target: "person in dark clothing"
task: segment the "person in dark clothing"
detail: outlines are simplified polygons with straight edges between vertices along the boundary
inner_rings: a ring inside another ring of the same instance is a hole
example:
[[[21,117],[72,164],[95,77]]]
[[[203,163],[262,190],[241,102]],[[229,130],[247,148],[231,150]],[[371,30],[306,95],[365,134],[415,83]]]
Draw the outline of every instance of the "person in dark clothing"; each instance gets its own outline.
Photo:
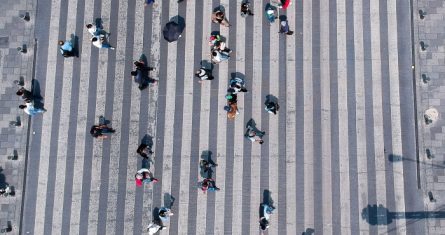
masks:
[[[134,81],[139,84],[139,89],[141,90],[145,89],[148,85],[150,83],[156,83],[156,80],[150,78],[149,75],[149,71],[151,71],[155,70],[155,68],[146,66],[144,62],[141,60],[137,61],[134,62],[134,63],[136,67],[136,70],[131,72],[131,75],[134,77]]]
[[[141,146],[140,144],[137,150],[137,153],[141,156],[145,158],[147,158],[153,154],[154,153],[151,149],[147,144],[142,143]]]
[[[23,87],[22,87],[15,93],[19,96],[21,96],[21,97],[26,103],[30,103],[32,102],[34,98],[31,91],[28,90]]]
[[[116,131],[110,127],[109,127],[105,124],[101,124],[99,125],[93,125],[90,130],[90,134],[95,138],[99,138],[102,139],[108,138],[105,134],[109,133],[113,133]]]
[[[241,16],[244,17],[249,16],[247,15],[252,15],[252,16],[254,15],[251,10],[250,7],[250,3],[246,1],[247,2],[242,3],[241,6]]]
[[[277,102],[269,101],[267,101],[265,105],[266,105],[265,110],[276,115],[277,111],[279,110],[279,106]]]
[[[201,68],[195,72],[195,76],[199,78],[200,80],[197,82],[202,83],[202,81],[207,80],[213,80],[214,78],[211,72],[212,71],[204,68]]]
[[[230,94],[230,93],[226,95],[226,98],[229,105],[233,103],[237,103],[237,95],[235,94]]]
[[[289,25],[287,20],[281,20],[280,23],[280,29],[279,33],[285,33],[287,35],[292,35],[293,33],[294,32],[290,30]]]
[[[201,160],[200,162],[200,166],[205,173],[211,171],[212,166],[213,167],[217,167],[219,165],[215,163],[214,162],[205,160]]]

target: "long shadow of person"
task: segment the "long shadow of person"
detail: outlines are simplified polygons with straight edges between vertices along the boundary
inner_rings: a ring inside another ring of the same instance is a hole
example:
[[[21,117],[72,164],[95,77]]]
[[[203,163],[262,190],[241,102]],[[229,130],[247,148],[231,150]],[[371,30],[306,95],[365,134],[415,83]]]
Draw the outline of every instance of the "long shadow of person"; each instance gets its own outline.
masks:
[[[96,27],[102,29],[103,28],[103,24],[101,23],[103,23],[102,18],[97,18],[96,17],[95,22]]]
[[[213,71],[214,66],[210,61],[206,60],[202,60],[200,63],[201,67],[208,70]]]
[[[74,56],[79,57],[79,50],[80,52],[79,43],[79,39],[77,35],[73,34],[71,34],[71,40],[70,40],[73,45],[73,54]]]
[[[201,155],[200,170],[200,174],[202,178],[212,178],[213,174],[213,170],[212,167],[216,167],[217,165],[212,159],[212,152],[208,150],[204,150]]]
[[[1,172],[4,170],[0,167],[0,188],[4,188],[9,184],[7,184],[5,175]]]
[[[44,108],[44,105],[42,101],[43,101],[43,97],[41,95],[41,90],[39,81],[35,79],[32,79],[31,84],[31,90],[33,98],[35,108]]]
[[[164,193],[164,207],[169,208],[167,209],[171,209],[174,203],[175,199],[172,195],[168,193]]]

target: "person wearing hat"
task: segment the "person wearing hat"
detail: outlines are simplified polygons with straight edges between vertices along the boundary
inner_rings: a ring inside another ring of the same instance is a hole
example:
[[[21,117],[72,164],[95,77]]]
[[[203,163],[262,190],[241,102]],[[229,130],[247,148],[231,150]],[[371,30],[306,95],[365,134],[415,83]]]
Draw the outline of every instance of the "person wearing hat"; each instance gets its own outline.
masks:
[[[154,182],[154,183],[158,182],[158,179],[152,177],[152,173],[147,169],[145,168],[141,168],[135,175],[135,180],[136,184],[138,187],[142,186],[143,183],[147,183]]]

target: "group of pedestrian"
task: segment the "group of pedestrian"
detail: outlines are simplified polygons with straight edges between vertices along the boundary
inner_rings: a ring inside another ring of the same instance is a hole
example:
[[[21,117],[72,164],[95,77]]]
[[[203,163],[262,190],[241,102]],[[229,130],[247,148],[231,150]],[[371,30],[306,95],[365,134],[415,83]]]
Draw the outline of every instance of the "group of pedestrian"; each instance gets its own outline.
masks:
[[[208,192],[218,191],[221,189],[216,186],[216,182],[215,181],[212,177],[213,170],[212,167],[215,167],[219,166],[210,159],[206,160],[204,159],[200,161],[201,176],[203,176],[203,180],[201,183],[201,189],[205,194],[208,190]]]
[[[228,119],[234,119],[239,112],[237,104],[237,99],[238,93],[248,92],[243,78],[235,77],[229,81],[229,85],[226,96],[227,104],[225,107]],[[226,44],[219,32],[210,34],[209,43],[211,54],[211,63],[216,64],[229,60],[232,51]],[[135,68],[131,73],[134,80],[139,86],[141,90],[145,88],[151,83],[156,83],[156,80],[151,79],[149,75],[149,71],[155,71],[154,67],[147,66],[146,62],[142,57],[134,62]],[[200,183],[200,187],[203,192],[219,191],[214,178],[212,176],[213,168],[219,166],[209,159],[200,161],[200,167],[203,174],[203,179]],[[106,32],[101,25],[91,24],[86,25],[87,30],[92,36],[91,40],[92,44],[98,48],[116,49],[109,44],[109,33]],[[265,15],[271,25],[278,19],[278,9],[285,9],[290,5],[290,0],[272,0],[272,2],[266,6]],[[158,213],[158,218],[154,218],[148,227],[149,234],[153,234],[165,228],[164,223],[169,217],[173,215],[170,208],[162,207]],[[140,187],[151,182],[155,183],[159,181],[148,168],[143,167],[137,171],[134,177],[136,186]],[[90,131],[93,137],[98,138],[107,138],[107,134],[115,133],[114,129],[108,126],[105,119],[102,116],[98,125],[94,125]],[[245,136],[249,141],[264,144],[263,137],[267,132],[257,129],[253,124],[249,123],[246,126],[247,130]],[[226,27],[231,26],[222,7],[220,7],[211,14],[211,21]],[[212,69],[203,66],[195,71],[195,76],[199,78],[199,82],[207,80],[213,80]],[[59,41],[61,54],[65,56],[73,56],[75,50],[73,41]],[[260,226],[264,231],[268,227],[269,216],[272,212],[274,208],[268,205],[262,205],[264,209],[263,215],[260,219]],[[150,145],[143,143],[138,146],[136,152],[142,157],[147,159],[154,154]],[[265,105],[265,110],[276,115],[279,109],[279,105],[277,101],[267,99]],[[280,19],[280,29],[279,33],[284,33],[288,35],[294,34],[289,28],[288,20],[283,15]],[[254,16],[249,2],[245,1],[241,5],[241,17]],[[25,101],[27,105],[30,99],[30,92],[23,88],[17,92]],[[38,109],[31,111],[29,107],[27,112],[34,113],[43,112]],[[146,6],[154,2],[154,0],[144,0]],[[178,0],[178,3],[184,1]]]
[[[216,32],[211,34],[209,41],[209,45],[211,48],[211,60],[213,64],[218,64],[222,62],[226,61],[230,58],[230,54],[233,53],[231,49],[227,47],[226,43],[223,41],[221,35]]]
[[[233,120],[239,113],[238,107],[237,104],[237,94],[240,92],[247,92],[247,89],[246,89],[244,80],[238,77],[233,77],[229,82],[229,87],[227,91],[228,92],[226,96],[227,102],[227,107],[226,105],[225,109],[227,112],[227,116],[229,120]]]
[[[17,90],[16,95],[17,95],[21,97],[24,103],[20,105],[19,104],[19,108],[23,110],[24,112],[30,116],[33,116],[37,114],[46,112],[46,109],[45,109],[36,103],[36,98],[31,91],[28,90],[24,87],[22,86]]]
[[[94,46],[98,48],[105,48],[113,50],[115,49],[114,47],[110,45],[109,40],[108,42],[110,33],[108,33],[103,29],[102,25],[92,24],[87,24],[86,26],[87,30],[91,35],[92,36],[91,41]]]

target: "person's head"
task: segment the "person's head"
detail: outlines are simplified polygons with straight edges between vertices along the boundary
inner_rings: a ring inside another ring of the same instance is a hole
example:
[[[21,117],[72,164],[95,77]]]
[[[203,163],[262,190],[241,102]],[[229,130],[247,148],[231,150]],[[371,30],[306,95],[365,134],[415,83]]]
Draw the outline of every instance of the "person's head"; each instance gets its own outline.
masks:
[[[22,89],[19,89],[16,93],[16,95],[21,96],[24,94]]]
[[[213,51],[212,54],[212,56],[217,56],[217,52],[215,51]]]
[[[216,11],[216,16],[220,18],[224,17],[224,13],[220,11],[218,11],[217,13]]]
[[[93,27],[93,25],[92,24],[88,24],[85,26],[89,29]]]
[[[64,41],[63,40],[59,40],[58,44],[61,45],[65,44],[64,43]]]
[[[137,76],[137,71],[131,71],[131,75],[133,76]]]
[[[20,109],[24,109],[28,106],[24,105],[19,105],[19,106]]]
[[[195,74],[198,75],[202,72],[201,71],[200,69],[198,70],[196,70]]]
[[[93,41],[91,42],[95,42],[99,40],[98,39],[97,37],[93,37],[91,40]]]
[[[143,179],[143,175],[139,173],[138,172],[135,176],[136,179],[141,179],[139,180]]]

